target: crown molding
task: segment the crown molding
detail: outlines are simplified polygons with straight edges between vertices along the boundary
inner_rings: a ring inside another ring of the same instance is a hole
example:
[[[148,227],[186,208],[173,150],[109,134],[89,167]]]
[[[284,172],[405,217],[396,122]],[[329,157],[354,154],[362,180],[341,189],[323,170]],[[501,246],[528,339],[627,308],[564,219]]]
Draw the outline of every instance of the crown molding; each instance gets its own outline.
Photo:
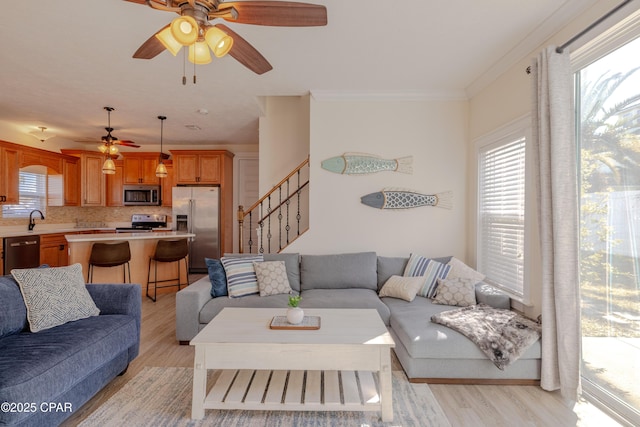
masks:
[[[500,59],[466,88],[466,94],[468,98],[472,98],[498,78],[504,73],[521,61],[529,56],[554,35],[561,31],[566,25],[595,4],[599,0],[566,0],[560,7],[513,48]]]
[[[460,90],[458,91],[339,91],[317,90],[311,90],[311,95],[315,100],[324,101],[468,101],[465,91]]]

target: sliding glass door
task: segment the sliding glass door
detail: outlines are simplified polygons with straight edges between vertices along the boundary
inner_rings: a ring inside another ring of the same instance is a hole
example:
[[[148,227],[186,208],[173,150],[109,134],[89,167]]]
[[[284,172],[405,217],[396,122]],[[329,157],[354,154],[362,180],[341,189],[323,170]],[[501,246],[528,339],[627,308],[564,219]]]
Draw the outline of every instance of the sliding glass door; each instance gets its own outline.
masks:
[[[588,394],[632,420],[640,421],[640,82],[640,39],[636,39],[583,68],[576,75],[578,99],[578,128],[581,185],[580,208],[581,240],[580,279],[582,306],[583,386]]]

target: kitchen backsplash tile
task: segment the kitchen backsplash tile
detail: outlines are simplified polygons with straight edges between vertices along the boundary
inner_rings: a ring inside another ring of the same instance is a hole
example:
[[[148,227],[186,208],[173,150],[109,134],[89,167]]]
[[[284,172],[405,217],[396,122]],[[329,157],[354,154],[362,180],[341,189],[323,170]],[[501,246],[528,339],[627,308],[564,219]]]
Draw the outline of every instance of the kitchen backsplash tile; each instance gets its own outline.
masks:
[[[44,213],[46,217],[44,221],[38,219],[37,223],[56,224],[67,224],[72,223],[76,224],[80,223],[91,224],[90,227],[100,227],[96,224],[121,223],[125,223],[130,222],[133,214],[166,214],[169,223],[171,220],[172,211],[170,207],[150,206],[126,207],[70,207],[48,207]],[[28,224],[28,218],[14,219],[8,219],[0,218],[0,226],[10,226]]]

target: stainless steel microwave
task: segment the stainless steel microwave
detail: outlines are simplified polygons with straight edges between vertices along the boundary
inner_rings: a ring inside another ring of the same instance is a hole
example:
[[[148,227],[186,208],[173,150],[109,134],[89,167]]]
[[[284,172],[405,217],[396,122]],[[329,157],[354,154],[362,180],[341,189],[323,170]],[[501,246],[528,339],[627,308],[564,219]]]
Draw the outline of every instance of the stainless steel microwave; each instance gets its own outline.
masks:
[[[160,185],[123,185],[123,204],[126,206],[156,206],[161,204],[160,196]]]

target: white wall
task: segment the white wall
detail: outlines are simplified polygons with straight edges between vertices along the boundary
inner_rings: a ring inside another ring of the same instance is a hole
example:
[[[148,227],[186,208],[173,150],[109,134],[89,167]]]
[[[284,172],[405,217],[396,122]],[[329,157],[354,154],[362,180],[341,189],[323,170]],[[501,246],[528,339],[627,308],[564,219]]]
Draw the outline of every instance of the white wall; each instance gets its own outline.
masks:
[[[282,180],[290,172],[307,158],[309,154],[309,96],[280,96],[278,97],[266,97],[265,102],[265,112],[259,123],[259,151],[260,165],[259,176],[260,180],[259,189],[260,196],[264,195]]]
[[[458,100],[350,100],[311,97],[310,106],[310,161],[311,165],[310,230],[285,251],[312,254],[364,251],[373,251],[386,256],[407,256],[412,252],[432,257],[450,255],[465,259],[466,221],[466,154],[467,102]],[[321,161],[346,152],[357,152],[373,154],[386,158],[394,158],[411,155],[414,160],[414,173],[410,175],[388,172],[359,176],[335,174],[321,168]],[[454,195],[453,210],[425,207],[397,211],[376,209],[361,204],[359,197],[388,187],[408,188],[428,194],[452,190]]]

